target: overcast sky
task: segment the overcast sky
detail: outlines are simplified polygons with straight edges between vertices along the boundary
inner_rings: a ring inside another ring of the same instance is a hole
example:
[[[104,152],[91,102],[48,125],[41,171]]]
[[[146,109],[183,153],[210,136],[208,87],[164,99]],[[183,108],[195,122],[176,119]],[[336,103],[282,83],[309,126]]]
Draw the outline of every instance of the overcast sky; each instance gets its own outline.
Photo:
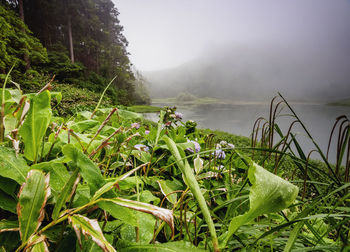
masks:
[[[176,66],[196,58],[210,48],[232,43],[257,43],[288,46],[296,46],[312,50],[316,49],[350,57],[350,0],[113,0],[120,13],[119,19],[124,29],[124,34],[129,42],[128,50],[131,54],[131,61],[141,71],[157,70]]]

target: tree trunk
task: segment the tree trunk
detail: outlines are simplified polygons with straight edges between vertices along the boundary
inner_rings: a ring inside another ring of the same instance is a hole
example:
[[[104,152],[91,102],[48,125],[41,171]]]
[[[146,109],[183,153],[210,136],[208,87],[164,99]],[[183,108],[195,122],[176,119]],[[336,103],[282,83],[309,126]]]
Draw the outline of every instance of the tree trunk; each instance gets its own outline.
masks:
[[[71,21],[71,16],[69,15],[67,15],[68,17],[67,23],[68,29],[69,46],[69,47],[71,62],[74,63],[74,55],[73,40],[72,36]]]
[[[20,17],[24,24],[25,22],[24,17],[23,0],[19,0],[18,2],[19,12]],[[26,64],[25,68],[26,72],[29,68],[30,70],[30,63],[29,56],[26,52],[23,57]],[[22,31],[23,32],[25,33],[25,31],[23,28]]]

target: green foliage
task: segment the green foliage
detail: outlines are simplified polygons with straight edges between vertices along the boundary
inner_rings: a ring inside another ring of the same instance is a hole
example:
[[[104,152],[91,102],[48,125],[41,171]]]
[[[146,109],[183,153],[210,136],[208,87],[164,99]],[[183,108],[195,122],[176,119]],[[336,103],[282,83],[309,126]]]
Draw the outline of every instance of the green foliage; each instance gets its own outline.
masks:
[[[181,102],[192,102],[198,99],[197,97],[190,93],[187,93],[183,92],[179,94],[178,94],[176,98],[176,101]]]
[[[77,88],[76,86],[68,84],[60,84],[55,86],[55,90],[60,91],[65,98],[62,102],[58,104],[56,108],[59,115],[64,116],[72,115],[78,112],[88,110],[93,110],[98,102],[100,97],[100,94],[91,91],[85,88]],[[112,106],[112,102],[109,97],[105,97],[102,102],[102,107]]]
[[[113,2],[109,0],[105,1],[93,0],[84,1],[78,0],[68,1],[47,1],[37,0],[29,1],[23,0],[25,25],[15,12],[19,7],[19,1],[4,2],[0,3],[0,80],[4,79],[11,66],[15,63],[15,68],[11,76],[13,81],[19,83],[25,92],[38,92],[42,84],[50,81],[53,75],[58,83],[73,84],[76,89],[88,90],[95,93],[101,93],[113,76],[119,76],[107,92],[108,100],[114,104],[130,105],[134,103],[141,104],[150,103],[150,98],[141,77],[136,80],[133,73],[126,48],[128,43],[122,32],[122,28],[119,23],[118,16],[119,12],[114,6]],[[72,32],[73,50],[75,61],[70,58],[68,42],[68,27]],[[88,104],[78,104],[85,108]],[[67,113],[71,113],[71,108]]]
[[[52,113],[50,104],[51,102],[51,95],[48,90],[36,95],[30,99],[29,107],[30,106],[27,116],[22,125],[19,129],[19,134],[22,138],[25,145],[24,154],[28,160],[36,162],[39,154],[40,147],[48,126],[50,122]]]
[[[10,69],[15,62],[16,66],[12,74],[13,79],[23,79],[22,74],[25,73],[26,67],[26,63],[24,59],[25,55],[27,56],[30,61],[32,68],[32,75],[37,74],[38,66],[48,61],[46,50],[42,45],[38,39],[33,36],[27,27],[20,19],[15,12],[0,4],[0,31],[1,29],[0,38],[0,80],[4,79],[5,75]]]
[[[128,107],[129,110],[134,112],[141,113],[151,113],[160,112],[161,108],[159,107],[154,106],[140,105],[136,105]]]
[[[124,109],[96,108],[94,112],[81,111],[68,118],[51,117],[50,97],[60,103],[60,95],[47,90],[37,94],[22,94],[18,91],[6,89],[3,93],[2,118],[12,118],[16,123],[4,123],[4,137],[0,144],[0,213],[3,218],[0,222],[0,242],[5,250],[35,250],[99,251],[99,248],[106,251],[195,251],[208,250],[289,251],[296,249],[303,251],[313,249],[324,250],[331,249],[339,251],[348,246],[349,216],[348,202],[350,185],[344,172],[334,176],[323,170],[329,168],[326,162],[321,166],[307,160],[301,149],[297,150],[299,157],[284,148],[284,153],[288,158],[277,159],[281,153],[275,145],[270,150],[267,143],[256,143],[256,147],[252,147],[247,139],[222,133],[196,129],[194,122],[183,123],[175,107],[160,111],[159,123],[155,125],[143,120],[142,115]],[[289,183],[280,176],[280,169],[288,163],[290,170],[301,169]],[[297,195],[300,182],[311,186],[302,188],[301,197]],[[88,238],[81,240],[81,233]],[[275,174],[270,173],[278,165]],[[32,106],[28,112],[28,103]],[[45,110],[46,118],[42,117]]]

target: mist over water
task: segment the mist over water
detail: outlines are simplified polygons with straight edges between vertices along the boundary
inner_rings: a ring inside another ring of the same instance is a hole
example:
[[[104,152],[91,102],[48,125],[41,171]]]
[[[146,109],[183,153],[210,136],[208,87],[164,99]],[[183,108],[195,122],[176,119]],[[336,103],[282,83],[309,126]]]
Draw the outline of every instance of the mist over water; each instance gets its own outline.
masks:
[[[198,97],[213,97],[228,100],[232,99],[240,101],[252,100],[257,101],[268,101],[269,97],[275,95],[279,92],[286,96],[288,100],[297,101],[319,102],[324,103],[350,97],[350,57],[344,57],[349,54],[329,55],[327,51],[318,50],[311,48],[301,48],[295,45],[285,46],[275,46],[271,44],[257,43],[247,43],[245,44],[228,44],[218,47],[209,49],[199,58],[175,68],[144,73],[150,84],[151,95],[155,98],[175,97],[182,92],[190,93]]]
[[[254,122],[258,117],[267,115],[269,101],[279,92],[290,102],[298,102],[304,104],[294,104],[296,111],[320,145],[325,150],[331,128],[336,117],[342,114],[349,116],[350,107],[329,107],[327,103],[350,98],[350,2],[346,0],[249,0],[180,0],[174,1],[152,0],[121,0],[117,2],[121,12],[120,19],[124,26],[132,61],[147,79],[152,98],[163,98],[175,97],[184,92],[199,98],[208,97],[215,98],[224,103],[191,107],[182,107],[178,110],[184,113],[185,120],[190,119],[197,121],[203,127],[227,131],[235,134],[249,136]],[[282,126],[288,127],[287,121],[280,117]],[[313,147],[303,140],[308,151]],[[246,104],[254,102],[259,104]]]

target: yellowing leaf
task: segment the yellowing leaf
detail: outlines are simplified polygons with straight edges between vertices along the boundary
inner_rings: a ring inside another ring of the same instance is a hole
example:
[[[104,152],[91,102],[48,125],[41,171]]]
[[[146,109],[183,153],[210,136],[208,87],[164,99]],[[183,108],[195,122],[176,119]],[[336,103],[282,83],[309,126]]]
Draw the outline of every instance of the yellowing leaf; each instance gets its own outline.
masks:
[[[40,226],[42,221],[44,217],[44,209],[47,199],[50,194],[49,181],[49,175],[45,176],[41,171],[37,170],[31,170],[28,174],[26,181],[21,187],[19,194],[19,200],[17,206],[17,212],[19,221],[20,233],[21,238],[22,242],[26,242],[30,236],[36,232]]]
[[[98,223],[97,220],[93,220],[89,219],[88,218],[78,214],[68,217],[69,221],[72,225],[75,231],[80,245],[81,243],[81,235],[80,231],[82,232],[84,236],[90,236],[95,243],[102,249],[105,251],[116,251],[110,243],[106,240]]]
[[[104,204],[103,203],[111,204],[115,204],[121,206],[133,209],[139,211],[151,214],[160,219],[164,221],[169,225],[171,229],[173,234],[174,234],[174,224],[173,215],[172,211],[167,209],[158,207],[153,205],[141,202],[135,201],[119,198],[114,198],[112,199],[104,199],[103,198],[99,205],[102,209],[106,208],[107,212],[109,208]]]

